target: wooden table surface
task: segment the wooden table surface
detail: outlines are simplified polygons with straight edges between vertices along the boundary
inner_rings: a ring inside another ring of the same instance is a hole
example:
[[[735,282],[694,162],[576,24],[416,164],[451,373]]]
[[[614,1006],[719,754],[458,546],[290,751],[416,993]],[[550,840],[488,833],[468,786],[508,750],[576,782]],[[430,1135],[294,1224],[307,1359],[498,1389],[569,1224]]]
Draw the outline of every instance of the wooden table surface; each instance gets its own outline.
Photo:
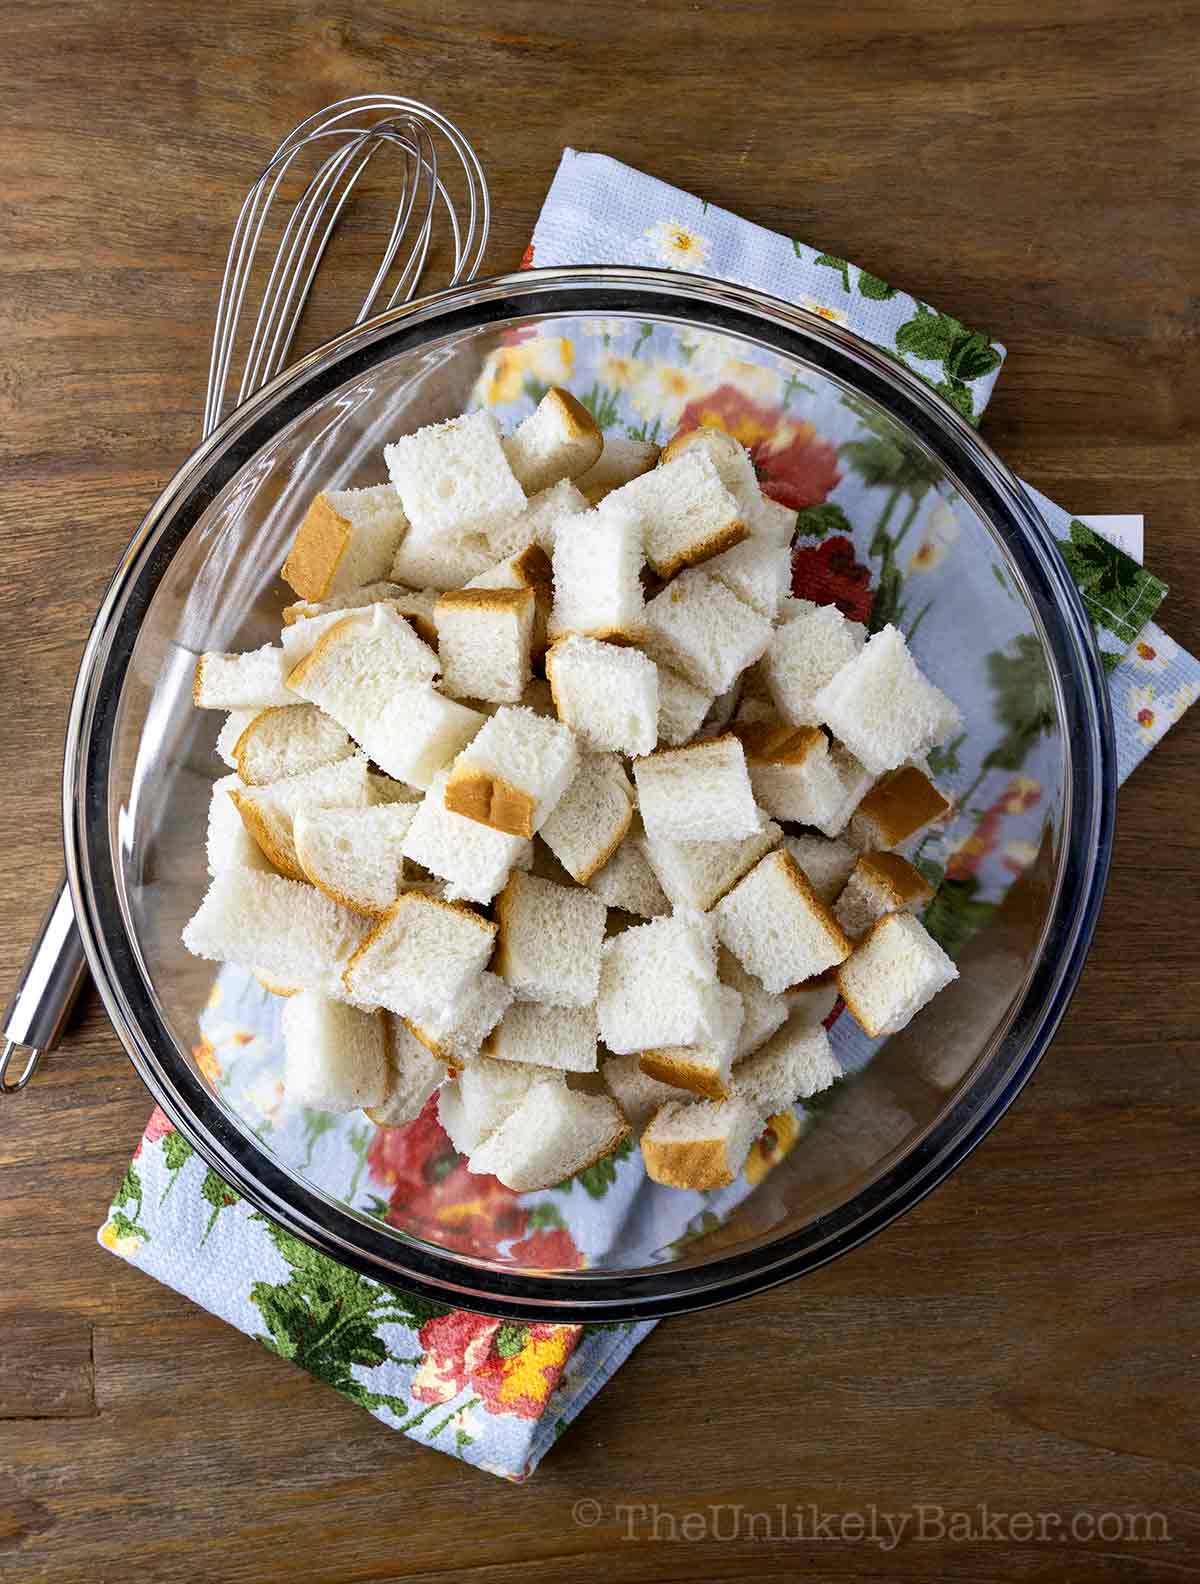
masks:
[[[1193,719],[1171,734],[1122,794],[1113,875],[1091,960],[1058,1040],[1014,1110],[954,1178],[880,1239],[801,1284],[659,1328],[563,1438],[529,1485],[513,1488],[409,1441],[95,1246],[94,1232],[149,1107],[91,991],[66,1045],[22,1099],[0,1103],[0,1577],[27,1580],[503,1580],[667,1580],[817,1577],[999,1580],[1179,1578],[1200,1572],[1197,1314],[1200,848],[1195,816],[1200,737]],[[1011,355],[987,420],[988,435],[1019,472],[1077,511],[1146,513],[1150,562],[1172,584],[1167,623],[1195,643],[1200,597],[1197,341],[1200,246],[1200,9],[1180,0],[887,0],[852,5],[548,3],[157,0],[24,1],[0,10],[4,260],[0,270],[0,529],[2,544],[0,979],[13,977],[59,869],[58,788],[67,698],[90,619],[126,537],[196,439],[213,309],[231,220],[249,179],[284,129],[334,98],[380,86],[429,99],[463,124],[485,154],[496,203],[490,268],[516,265],[563,144],[602,150],[910,286],[1007,343]],[[781,1538],[779,1504],[844,1514],[944,1509],[1165,1514],[1170,1539],[1078,1538],[905,1539],[891,1552],[868,1540]],[[740,1540],[682,1519],[715,1503],[741,1503]],[[334,288],[309,326],[312,339],[340,328],[351,298]],[[352,271],[364,232],[352,218],[338,265]],[[775,1514],[772,1541],[746,1539],[753,1513]],[[572,1514],[583,1497],[601,1504],[590,1526]],[[622,1501],[661,1515],[622,1522]]]

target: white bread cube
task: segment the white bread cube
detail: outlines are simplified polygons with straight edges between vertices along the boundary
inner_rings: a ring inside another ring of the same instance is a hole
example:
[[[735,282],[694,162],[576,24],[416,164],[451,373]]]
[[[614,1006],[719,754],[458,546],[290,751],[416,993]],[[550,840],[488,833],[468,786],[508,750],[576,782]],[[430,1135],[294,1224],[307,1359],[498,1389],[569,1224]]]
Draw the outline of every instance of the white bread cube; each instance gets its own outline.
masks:
[[[606,1086],[630,1124],[633,1133],[638,1136],[662,1106],[674,1102],[686,1102],[695,1098],[690,1092],[651,1077],[642,1071],[639,1053],[633,1052],[617,1056],[608,1055],[601,1066],[601,1074]]]
[[[495,703],[518,703],[530,680],[534,624],[537,611],[537,599],[531,588],[465,588],[446,592],[439,598],[434,612],[444,691],[459,697],[483,699]]]
[[[769,993],[755,976],[747,972],[733,955],[723,945],[718,952],[718,966],[721,982],[736,990],[741,998],[743,1014],[733,1060],[738,1063],[762,1046],[787,1020],[790,1008],[784,996]]]
[[[715,907],[715,919],[721,941],[749,972],[753,974],[774,994],[846,960],[852,945],[785,848],[763,858]]]
[[[384,458],[412,530],[419,536],[435,535],[449,537],[469,532],[482,534],[523,508],[525,495],[506,458],[495,417],[479,411],[420,429],[384,447]]]
[[[699,1044],[644,1049],[639,1057],[642,1071],[651,1077],[709,1099],[723,1099],[728,1097],[731,1076],[744,1016],[742,997],[733,987],[722,984],[719,988],[717,1028],[709,1039]]]
[[[531,415],[524,419],[501,443],[510,468],[527,495],[534,495],[562,480],[570,480],[588,471],[600,458],[603,448],[603,437],[591,413],[569,392],[559,387],[551,387]]]
[[[715,941],[710,921],[703,918],[677,915],[630,928],[606,941],[602,953],[598,1014],[601,1039],[615,1053],[676,1045],[698,1045],[717,1037],[727,1018],[727,1000],[716,978]]]
[[[447,768],[485,725],[488,716],[446,697],[430,685],[397,687],[389,703],[371,725],[361,731],[362,745],[374,761],[391,777],[423,790],[430,787],[436,775]]]
[[[856,860],[856,853],[845,841],[808,834],[785,838],[784,844],[822,901],[831,906],[836,900],[852,871]]]
[[[745,603],[772,622],[776,620],[791,579],[791,552],[787,546],[777,546],[758,538],[750,538],[717,556],[707,563],[706,570]]]
[[[847,841],[859,851],[880,850],[897,847],[912,840],[948,812],[950,804],[922,769],[907,764],[875,784],[857,806],[848,826]]]
[[[389,1082],[382,1014],[339,1003],[308,989],[288,997],[280,1020],[285,1053],[284,1087],[288,1103],[341,1114],[384,1102]]]
[[[616,754],[583,754],[577,772],[540,829],[541,839],[575,881],[586,885],[608,864],[628,833],[633,816],[633,789]]]
[[[616,751],[635,756],[652,753],[657,741],[659,707],[657,666],[637,649],[571,634],[555,643],[546,654],[546,672],[559,719],[576,731],[585,747],[593,752]]]
[[[392,617],[400,614],[399,606],[405,597],[401,590],[396,598],[371,602],[360,606],[332,609],[309,616],[302,616],[281,629],[281,644],[285,658],[285,669],[289,675],[314,649],[324,634],[351,615],[361,619],[363,624],[373,620],[376,609],[381,608],[388,612],[379,621],[390,624]],[[412,619],[406,616],[406,620],[416,636],[436,650],[436,629],[430,640],[428,625],[423,632]]]
[[[345,729],[314,705],[302,704],[297,706],[275,707],[256,713],[247,724],[233,745],[232,754],[238,774],[247,786],[264,785],[350,758],[355,754],[355,747]]]
[[[514,871],[496,901],[495,912],[498,929],[494,970],[512,987],[518,999],[562,1007],[590,1006],[595,1000],[599,989],[600,959],[606,924],[606,904],[585,889],[565,887],[534,876]]]
[[[611,1153],[630,1134],[627,1122],[611,1097],[575,1091],[557,1082],[542,1080],[532,1088],[521,1103],[471,1155],[467,1165],[473,1173],[490,1174],[515,1192],[528,1192],[556,1186]]]
[[[488,535],[481,531],[468,531],[453,535],[436,530],[418,531],[411,527],[396,550],[390,572],[391,579],[411,592],[425,590],[447,591],[461,587],[472,578],[487,570],[496,560]]]
[[[532,837],[553,812],[578,771],[580,755],[573,733],[564,725],[521,706],[507,706],[497,710],[452,764],[444,794],[445,808],[458,815],[517,837]]]
[[[348,999],[341,978],[343,968],[368,933],[368,920],[338,905],[311,886],[271,874],[233,868],[215,876],[200,907],[183,931],[182,942],[193,955],[212,961],[236,963],[250,971],[260,970],[278,984],[317,990],[336,999]]]
[[[725,487],[712,460],[703,450],[693,449],[668,461],[609,494],[602,503],[602,513],[618,510],[637,519],[641,527],[647,560],[658,576],[669,579],[685,567],[706,561],[746,539],[750,531],[735,499]]]
[[[714,703],[715,695],[707,690],[698,687],[665,664],[658,664],[658,709],[657,738],[659,743],[669,746],[680,746],[690,741],[699,730]]]
[[[295,848],[293,830],[294,816],[303,809],[336,808],[366,808],[370,796],[367,778],[367,760],[361,754],[357,756],[264,786],[231,790],[229,794],[236,806],[246,829],[276,870],[295,880],[306,879]]]
[[[800,617],[809,615],[819,608],[816,602],[812,600],[795,596],[789,592],[782,599],[777,617],[777,624],[782,626]]]
[[[382,1103],[363,1108],[369,1120],[381,1127],[401,1127],[416,1119],[430,1097],[445,1080],[446,1065],[425,1048],[397,1016],[384,1012],[385,1042],[388,1069],[386,1093]]]
[[[648,472],[658,461],[660,450],[656,445],[615,435],[609,435],[604,438],[603,450],[595,464],[575,479],[575,484],[591,506],[595,506],[615,489]]]
[[[394,601],[409,592],[388,580],[380,580],[346,589],[321,601],[298,600],[283,608],[282,615],[284,627],[340,611],[344,613],[353,609],[357,610],[377,603]]]
[[[491,972],[481,972],[454,1001],[439,1012],[422,1018],[410,1017],[405,1020],[414,1037],[451,1072],[457,1072],[478,1058],[484,1044],[514,1002],[511,988]]]
[[[418,638],[406,620],[387,604],[378,604],[365,611],[342,615],[322,633],[313,649],[289,673],[288,686],[299,699],[307,699],[345,727],[356,741],[371,728],[371,724],[386,708],[398,687],[428,684],[440,673],[438,656]]]
[[[657,663],[673,668],[698,687],[708,690],[714,697],[729,690],[740,673],[761,657],[774,632],[769,620],[752,609],[703,568],[685,570],[645,606],[643,617],[645,628],[638,642]]]
[[[818,716],[875,777],[945,741],[963,726],[961,714],[949,698],[925,678],[908,650],[905,638],[890,624],[872,636],[859,654],[845,665],[818,692],[813,703]]]
[[[779,536],[776,516],[761,494],[753,461],[747,449],[728,431],[705,425],[675,435],[663,450],[660,461],[663,465],[690,452],[702,452],[711,460],[724,486],[735,499],[740,512],[752,535],[761,536],[773,545],[785,544],[788,540]]]
[[[647,1175],[654,1181],[670,1187],[699,1190],[708,1190],[731,1185],[741,1172],[753,1144],[763,1129],[763,1119],[756,1110],[738,1100],[671,1102],[661,1108],[641,1135],[641,1148]]]
[[[408,526],[399,495],[390,484],[355,489],[324,491],[312,501],[294,539],[280,575],[304,601],[320,601],[387,577],[397,548]]]
[[[405,868],[401,844],[416,811],[416,804],[398,802],[349,809],[302,807],[293,817],[292,838],[302,875],[340,904],[370,916],[386,913],[404,888]]]
[[[591,876],[587,883],[589,887],[608,907],[650,920],[671,913],[671,905],[643,851],[644,833],[640,821],[636,821],[625,840],[621,842],[605,864]]]
[[[523,510],[501,524],[490,529],[487,538],[494,560],[501,560],[516,554],[532,544],[538,545],[549,557],[552,553],[559,522],[565,518],[587,511],[589,503],[573,483],[565,479],[531,496]]]
[[[561,1071],[594,1072],[597,1067],[597,1019],[594,1005],[567,1008],[517,1000],[511,1005],[484,1043],[483,1054],[496,1060],[536,1065]]]
[[[793,1018],[755,1053],[734,1067],[731,1086],[731,1094],[766,1117],[788,1110],[797,1099],[803,1100],[828,1088],[843,1076],[841,1067],[833,1053],[828,1036],[823,1029]]]
[[[839,1004],[840,1000],[836,976],[837,970],[833,969],[789,987],[783,996],[788,1004],[791,1017],[802,1024],[812,1027],[821,1026]]]
[[[468,588],[530,589],[535,600],[532,642],[532,652],[535,659],[545,652],[547,623],[553,602],[553,576],[551,558],[539,544],[530,543],[515,553],[501,560],[464,586]]]
[[[764,810],[779,820],[810,824],[827,821],[831,800],[840,800],[841,784],[830,762],[830,742],[822,730],[814,726],[797,727],[767,722],[739,723],[735,732],[742,743],[754,796]]]
[[[754,834],[731,841],[677,842],[644,838],[640,845],[662,889],[674,907],[707,912],[762,858],[779,843],[783,833],[778,825],[768,820]]]
[[[762,493],[755,522],[755,534],[777,545],[791,545],[796,534],[797,522],[797,511]]]
[[[213,786],[208,816],[206,848],[208,871],[211,877],[227,869],[243,868],[272,873],[272,865],[259,845],[247,830],[237,806],[230,794],[246,790],[239,777],[233,773],[216,781]]]
[[[535,1085],[548,1082],[564,1086],[564,1077],[545,1068],[498,1061],[482,1056],[467,1066],[441,1089],[438,1104],[439,1120],[455,1149],[468,1156],[500,1126],[507,1116],[511,1114]]]
[[[898,854],[888,851],[866,853],[860,857],[834,908],[835,917],[849,938],[858,939],[887,913],[898,911],[916,911],[932,898],[933,888],[919,870]]]
[[[259,711],[272,707],[298,704],[303,701],[287,686],[283,649],[265,644],[256,651],[235,654],[205,653],[197,658],[193,684],[193,702],[196,707],[231,711],[250,710]]]
[[[591,511],[560,520],[556,533],[552,557],[555,597],[547,631],[551,640],[572,632],[599,638],[638,637],[643,609],[643,594],[640,574],[645,554],[640,527],[635,517],[614,510],[603,514]]]
[[[404,856],[447,881],[447,900],[463,898],[486,905],[501,890],[510,872],[528,849],[528,841],[453,812],[444,805],[448,771],[439,771],[433,778],[404,839]]]
[[[848,960],[841,964],[837,977],[838,989],[851,1013],[870,1036],[878,1037],[898,1032],[944,987],[958,977],[958,968],[918,920],[909,913],[890,913],[876,923]]]
[[[635,761],[632,766],[641,816],[650,841],[728,842],[757,834],[765,823],[756,805],[741,743],[731,734],[656,753]]]
[[[374,926],[346,965],[342,978],[346,992],[357,1002],[381,1006],[411,1019],[437,1018],[456,1003],[485,968],[493,950],[497,926],[470,909],[414,892],[404,892]]]
[[[848,621],[834,605],[824,605],[792,618],[775,631],[763,657],[763,673],[780,719],[792,725],[819,725],[822,718],[815,701],[819,691],[839,670],[862,651],[866,630],[858,623]]]
[[[231,771],[237,772],[237,762],[232,751],[245,729],[262,712],[254,709],[229,711],[220,729],[215,746],[216,753]]]

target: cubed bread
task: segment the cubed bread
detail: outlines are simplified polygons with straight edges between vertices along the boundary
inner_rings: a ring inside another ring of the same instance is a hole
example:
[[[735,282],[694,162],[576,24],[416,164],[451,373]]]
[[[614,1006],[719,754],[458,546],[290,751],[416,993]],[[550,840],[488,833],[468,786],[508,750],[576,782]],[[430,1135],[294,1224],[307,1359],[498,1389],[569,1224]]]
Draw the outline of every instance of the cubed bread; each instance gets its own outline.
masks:
[[[676,434],[664,448],[660,460],[662,466],[690,452],[702,452],[712,461],[724,486],[736,500],[740,513],[753,535],[760,536],[774,545],[786,544],[786,538],[780,538],[775,514],[764,500],[760,490],[753,460],[747,448],[729,432],[708,424]]]
[[[483,1054],[497,1060],[530,1064],[563,1071],[594,1072],[597,1067],[597,1018],[594,1004],[568,1008],[516,1000],[484,1043]]]
[[[777,546],[755,536],[733,547],[707,562],[706,570],[746,604],[773,623],[776,619],[791,578],[791,552],[787,546]]]
[[[775,722],[737,722],[734,729],[743,746],[754,796],[763,809],[778,819],[812,825],[828,837],[835,837],[844,829],[861,798],[874,779],[844,746],[830,741],[819,727],[790,727]]]
[[[608,1055],[600,1068],[603,1081],[628,1121],[635,1136],[640,1134],[656,1113],[665,1105],[676,1101],[685,1102],[696,1097],[672,1084],[662,1082],[642,1072],[639,1053],[633,1052],[618,1056]]]
[[[304,601],[324,601],[338,594],[388,577],[395,552],[408,526],[399,495],[391,484],[355,489],[325,491],[315,497],[297,531],[282,570],[282,577]]]
[[[763,672],[779,717],[787,724],[817,726],[822,719],[815,702],[819,690],[844,666],[862,651],[866,629],[846,619],[835,605],[823,605],[795,617],[776,629],[763,657]]]
[[[905,638],[890,624],[872,636],[860,653],[847,663],[816,694],[813,707],[821,719],[871,773],[877,777],[946,740],[962,727],[962,716],[950,699],[924,677],[908,649]]]
[[[565,1086],[564,1077],[545,1068],[498,1061],[482,1056],[467,1066],[440,1091],[438,1104],[439,1120],[455,1149],[468,1156],[500,1126],[507,1116],[511,1114],[535,1085],[547,1083]]]
[[[538,831],[553,812],[579,768],[579,751],[573,733],[564,725],[521,706],[499,708],[452,764],[445,790],[445,807],[453,813],[516,837],[530,837]]]
[[[767,820],[759,831],[732,841],[674,842],[645,837],[640,845],[660,885],[674,907],[707,912],[763,857],[779,843],[782,836],[781,827]]]
[[[440,1016],[457,1002],[486,966],[493,949],[497,925],[468,908],[411,892],[402,894],[373,928],[348,962],[342,976],[345,990],[358,1003],[381,1006],[411,1019],[424,1020]]]
[[[754,974],[773,994],[845,960],[852,947],[826,905],[821,901],[786,849],[779,849],[761,860],[716,906],[714,913],[721,941],[750,973]]]
[[[364,623],[373,620],[376,608],[383,608],[388,614],[380,620],[387,622],[401,615],[416,636],[435,652],[437,639],[432,617],[433,606],[438,596],[436,591],[398,591],[396,597],[378,600],[359,606],[329,609],[310,616],[302,616],[281,629],[281,644],[285,658],[285,668],[289,674],[311,653],[325,633],[352,614]]]
[[[213,786],[208,815],[206,848],[208,872],[210,877],[229,869],[244,868],[272,873],[272,865],[260,846],[251,835],[231,794],[246,792],[245,785],[235,773],[216,780]]]
[[[601,1039],[615,1053],[676,1045],[697,1045],[717,1037],[725,1021],[727,1001],[717,980],[713,928],[707,919],[678,915],[631,928],[607,940],[603,946],[598,1007]]]
[[[912,913],[889,913],[875,924],[850,957],[839,966],[837,986],[850,1012],[869,1035],[876,1038],[898,1032],[942,989],[959,976],[954,963]]]
[[[603,449],[603,436],[592,415],[573,395],[559,387],[551,387],[531,415],[524,419],[501,443],[510,468],[527,495],[533,495],[562,480],[570,480],[586,472],[598,461]]]
[[[237,762],[233,751],[245,728],[263,712],[255,709],[232,710],[227,714],[218,734],[215,746],[215,751],[225,765],[232,771],[237,772]]]
[[[735,1065],[730,1086],[731,1095],[766,1117],[788,1110],[797,1099],[802,1100],[827,1089],[844,1075],[825,1031],[793,1016],[754,1054]]]
[[[603,514],[593,510],[559,521],[552,556],[555,597],[548,628],[550,640],[573,632],[600,638],[623,637],[631,641],[638,637],[644,605],[640,574],[644,558],[642,534],[637,518],[614,509]]]
[[[755,533],[777,545],[791,545],[796,535],[797,523],[797,512],[795,508],[787,506],[775,500],[764,492],[761,498],[755,524]]]
[[[510,871],[528,849],[528,840],[448,810],[444,801],[449,772],[441,771],[435,774],[404,839],[404,856],[447,881],[447,899],[463,898],[486,905],[502,889]]]
[[[531,660],[537,601],[533,588],[475,588],[448,591],[439,598],[434,611],[444,689],[452,695],[501,703],[518,703],[531,678]]]
[[[552,553],[559,522],[565,518],[587,511],[589,503],[575,485],[567,479],[530,497],[523,510],[501,524],[490,529],[487,538],[495,560],[502,560],[519,552],[531,544],[537,544],[549,557]]]
[[[789,1005],[783,996],[768,992],[754,975],[747,972],[728,949],[721,945],[718,954],[718,968],[721,981],[738,992],[742,1002],[743,1015],[733,1060],[739,1062],[762,1046],[789,1017]]]
[[[654,444],[611,434],[604,438],[603,450],[595,463],[575,479],[575,484],[591,506],[595,506],[615,489],[642,475],[655,466],[660,454],[660,448]]]
[[[832,905],[848,879],[856,861],[856,853],[844,840],[830,839],[820,835],[803,834],[785,837],[784,844],[817,894],[826,905]]]
[[[416,1119],[446,1076],[446,1066],[419,1042],[400,1018],[386,1012],[381,1014],[384,1022],[387,1063],[387,1089],[382,1103],[363,1108],[369,1120],[379,1127],[401,1127]]]
[[[293,822],[297,813],[305,809],[338,808],[367,808],[370,797],[365,756],[356,756],[265,786],[231,790],[230,794],[246,829],[275,869],[294,880],[306,879],[294,845]]]
[[[471,1172],[494,1175],[504,1185],[517,1192],[529,1192],[555,1186],[612,1153],[630,1133],[628,1124],[611,1096],[574,1091],[563,1084],[541,1080],[533,1086],[516,1109],[509,1114],[492,1135],[472,1153],[468,1163]]]
[[[496,559],[489,536],[481,531],[467,531],[453,535],[430,529],[419,531],[412,526],[397,548],[391,567],[391,580],[411,591],[434,590],[441,592],[460,588],[472,578],[486,571]]]
[[[841,1001],[837,983],[837,971],[835,967],[788,988],[784,995],[791,1017],[810,1027],[822,1026]]]
[[[279,647],[266,645],[255,651],[234,654],[206,653],[198,657],[193,680],[193,702],[196,707],[230,711],[249,710],[259,711],[273,707],[299,704],[302,700],[287,685],[283,649]]]
[[[425,1017],[409,1017],[406,1022],[414,1037],[451,1072],[455,1073],[478,1058],[485,1042],[513,1003],[512,989],[492,972],[482,972],[475,976],[461,994],[441,1011]]]
[[[520,872],[514,872],[496,901],[495,912],[498,929],[494,970],[512,987],[518,999],[560,1007],[582,1007],[594,1004],[599,988],[601,949],[605,934],[606,905],[584,888],[569,888]]]
[[[584,754],[572,780],[541,827],[540,837],[571,877],[581,884],[589,883],[609,862],[626,837],[633,817],[633,789],[616,754]]]
[[[418,638],[406,620],[387,604],[376,604],[365,611],[342,615],[322,633],[315,646],[289,673],[287,682],[294,695],[313,703],[338,722],[358,741],[387,707],[399,687],[429,684],[440,671],[438,656]]]
[[[398,802],[353,808],[323,808],[302,806],[293,817],[292,838],[302,876],[337,901],[369,916],[386,913],[404,888],[405,868],[401,844],[416,811],[416,804]]]
[[[653,1078],[710,1099],[723,1099],[727,1097],[744,1016],[742,997],[733,987],[722,984],[718,988],[716,1029],[709,1039],[699,1044],[644,1049],[639,1057],[642,1072]]]
[[[764,823],[755,801],[741,743],[732,734],[654,753],[635,761],[632,766],[642,820],[651,841],[728,842],[757,834]]]
[[[756,1110],[737,1100],[691,1102],[672,1102],[662,1107],[641,1135],[641,1147],[647,1175],[654,1181],[670,1187],[704,1190],[730,1186],[740,1174],[753,1143],[763,1129],[764,1121]]]
[[[535,660],[545,652],[547,622],[553,602],[553,572],[549,555],[539,544],[530,543],[467,583],[465,588],[529,589],[534,595],[534,618],[532,636],[532,653]]]
[[[730,688],[739,674],[761,657],[774,631],[769,620],[745,604],[738,596],[703,568],[685,570],[644,607],[644,630],[638,641],[655,662],[673,668],[698,687],[708,690],[714,697]]]
[[[658,706],[657,741],[664,746],[680,746],[690,741],[698,732],[714,702],[714,695],[707,690],[696,686],[667,665],[659,664],[657,668],[658,676]]]
[[[858,805],[849,823],[847,841],[860,851],[879,850],[897,847],[919,835],[949,810],[950,804],[924,772],[908,764],[876,783]]]
[[[280,1023],[285,1055],[284,1088],[289,1105],[308,1107],[341,1114],[384,1103],[389,1080],[382,1015],[336,1002],[312,990],[303,990],[286,999]]]
[[[215,876],[200,907],[183,931],[183,945],[195,956],[214,961],[236,963],[250,971],[260,970],[281,985],[313,989],[338,999],[348,999],[342,983],[342,970],[369,930],[368,920],[335,903],[313,887],[278,875],[231,868]]]
[[[283,608],[282,617],[284,627],[339,611],[343,612],[397,599],[408,591],[387,580],[378,580],[370,583],[345,589],[320,601],[298,600]]]
[[[636,816],[628,834],[601,868],[594,872],[587,882],[591,890],[610,908],[647,919],[660,917],[671,913],[671,905],[644,853],[644,830]]]
[[[671,578],[686,566],[701,564],[746,539],[750,530],[736,500],[725,487],[709,454],[695,447],[611,492],[601,505],[604,513],[618,509],[639,521],[648,563],[661,578]]]
[[[558,717],[578,734],[584,746],[595,752],[616,751],[631,755],[651,754],[656,744],[659,712],[657,666],[638,650],[572,634],[556,642],[546,654],[546,671]]]
[[[232,753],[238,773],[247,786],[263,785],[307,772],[354,756],[355,747],[344,728],[311,703],[296,706],[276,707],[255,713],[233,745]]]
[[[384,458],[407,517],[417,535],[435,534],[444,538],[470,532],[482,534],[523,508],[525,495],[505,455],[496,418],[479,410],[414,432],[384,447]]]
[[[933,888],[919,870],[898,854],[889,850],[865,853],[859,859],[834,908],[835,916],[849,939],[858,939],[876,922],[886,914],[897,911],[916,911],[932,898]]]

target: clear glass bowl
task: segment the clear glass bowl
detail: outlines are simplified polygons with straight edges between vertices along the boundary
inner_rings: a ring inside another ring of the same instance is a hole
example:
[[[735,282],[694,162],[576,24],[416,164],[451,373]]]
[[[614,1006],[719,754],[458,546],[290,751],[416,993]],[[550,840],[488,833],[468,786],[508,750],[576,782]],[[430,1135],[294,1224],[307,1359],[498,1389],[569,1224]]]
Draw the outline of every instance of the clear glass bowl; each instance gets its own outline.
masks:
[[[68,873],[88,959],[115,1026],[152,1093],[207,1162],[248,1199],[302,1237],[367,1274],[470,1309],[546,1320],[612,1320],[671,1313],[734,1298],[807,1271],[879,1230],[952,1170],[1010,1104],[1045,1049],[1077,980],[1097,914],[1111,846],[1115,763],[1103,676],[1081,602],[1045,527],[1020,485],[963,420],[907,368],[811,313],[739,287],[659,271],[587,268],[532,272],[458,288],[379,317],[321,348],[237,411],[185,464],[147,515],[114,578],[84,656],[69,727],[63,791]],[[680,1193],[646,1181],[635,1150],[563,1190],[523,1198],[466,1173],[431,1119],[373,1136],[362,1119],[293,1114],[280,1094],[275,1002],[242,973],[193,960],[178,937],[206,888],[204,833],[220,717],[189,704],[195,655],[273,641],[288,594],[277,573],[308,498],[321,487],[381,480],[383,441],[483,400],[507,419],[528,409],[546,383],[568,383],[611,429],[663,439],[681,422],[721,422],[755,447],[768,487],[792,506],[842,505],[805,522],[833,532],[799,541],[802,588],[862,605],[867,565],[923,664],[965,709],[967,734],[935,767],[961,799],[956,824],[924,848],[923,861],[950,867],[935,923],[962,976],[902,1033],[875,1049],[843,1015],[832,1034],[850,1077],[815,1107],[777,1120],[736,1187],[709,1195]]]

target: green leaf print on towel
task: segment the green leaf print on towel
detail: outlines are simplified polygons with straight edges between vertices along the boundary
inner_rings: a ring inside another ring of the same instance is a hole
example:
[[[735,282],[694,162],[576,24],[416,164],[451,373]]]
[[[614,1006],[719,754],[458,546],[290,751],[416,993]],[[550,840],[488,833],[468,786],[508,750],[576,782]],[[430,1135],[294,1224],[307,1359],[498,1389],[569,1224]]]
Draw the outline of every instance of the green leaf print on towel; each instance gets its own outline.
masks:
[[[967,418],[974,421],[976,416],[969,383],[997,370],[1001,361],[1001,354],[984,333],[970,330],[955,318],[918,303],[914,317],[898,327],[895,337],[895,347],[902,356],[941,364],[945,377],[938,381],[921,374],[929,384]]]
[[[983,769],[997,768],[1014,771],[1022,765],[1033,742],[1042,734],[1053,729],[1056,718],[1052,686],[1043,651],[1036,635],[1027,633],[1017,636],[1008,652],[998,651],[989,655],[987,661],[989,679],[995,695],[995,715],[1006,729],[1005,734],[983,759]]]
[[[822,253],[815,256],[814,264],[836,270],[841,276],[843,290],[849,293],[850,289],[849,272],[849,266],[847,260],[826,253]]]
[[[606,1195],[616,1178],[617,1163],[631,1153],[633,1146],[632,1138],[626,1138],[614,1151],[554,1188],[555,1192],[570,1192],[576,1182],[591,1198],[600,1199]]]
[[[808,538],[823,538],[831,533],[844,535],[848,538],[852,536],[852,527],[843,509],[835,503],[826,502],[801,509],[797,515],[796,534]]]
[[[1166,585],[1135,562],[1131,557],[1077,519],[1069,523],[1069,539],[1057,541],[1063,558],[1082,595],[1090,616],[1100,625],[1108,628],[1128,647],[1166,595]]]

